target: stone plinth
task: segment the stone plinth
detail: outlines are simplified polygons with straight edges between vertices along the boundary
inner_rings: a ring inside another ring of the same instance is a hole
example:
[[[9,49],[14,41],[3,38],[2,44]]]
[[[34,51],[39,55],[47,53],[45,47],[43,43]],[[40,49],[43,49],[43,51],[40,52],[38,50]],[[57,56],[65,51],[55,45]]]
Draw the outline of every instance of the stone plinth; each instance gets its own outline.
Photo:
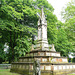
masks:
[[[41,63],[40,70],[41,68],[41,75],[45,74],[48,75],[61,75],[65,74],[68,75],[66,74],[75,72],[75,64],[71,63],[64,63],[66,64],[62,63],[57,64],[59,63],[56,64],[52,63]],[[18,63],[20,62],[15,62],[17,63],[12,63],[12,67],[11,70],[12,72],[16,72],[24,75],[33,75],[33,63],[32,62],[28,63],[27,61],[27,63],[23,62]]]
[[[40,66],[41,71],[41,75],[46,75],[44,74],[49,75],[61,75],[73,72],[75,72],[75,64],[71,63],[68,63],[68,62],[67,58],[63,57],[61,57],[59,52],[50,51],[42,50],[44,51],[40,50],[36,50],[34,51],[29,52],[31,53],[26,53],[26,56],[22,57],[20,57],[18,62],[16,62],[12,63],[11,70],[13,72],[22,73],[20,74],[29,75],[33,75],[33,64],[34,60],[39,60],[41,65]]]

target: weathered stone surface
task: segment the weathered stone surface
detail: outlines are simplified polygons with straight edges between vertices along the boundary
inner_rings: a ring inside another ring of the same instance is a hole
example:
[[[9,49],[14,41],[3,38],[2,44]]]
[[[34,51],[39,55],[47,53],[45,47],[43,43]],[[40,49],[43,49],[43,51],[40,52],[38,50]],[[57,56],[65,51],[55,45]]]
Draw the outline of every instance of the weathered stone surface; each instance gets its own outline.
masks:
[[[43,13],[43,8],[42,8],[40,17],[38,21],[38,41],[36,47],[36,49],[40,50],[38,49],[45,50],[49,50],[48,42],[47,37],[47,22],[45,18],[44,11]]]
[[[67,75],[67,73],[69,73],[75,72],[75,65],[71,63],[62,64],[58,64],[46,63],[40,63],[40,65],[41,75],[45,74],[48,75],[54,74],[55,75],[61,75],[66,73],[66,74]],[[33,63],[13,63],[13,65],[11,69],[12,72],[15,72],[20,73],[24,75],[33,75],[33,69],[34,71],[33,67]],[[17,68],[17,66],[18,66],[18,67]]]
[[[52,44],[52,46],[51,51],[55,51],[56,53],[55,47],[54,49],[54,44]]]

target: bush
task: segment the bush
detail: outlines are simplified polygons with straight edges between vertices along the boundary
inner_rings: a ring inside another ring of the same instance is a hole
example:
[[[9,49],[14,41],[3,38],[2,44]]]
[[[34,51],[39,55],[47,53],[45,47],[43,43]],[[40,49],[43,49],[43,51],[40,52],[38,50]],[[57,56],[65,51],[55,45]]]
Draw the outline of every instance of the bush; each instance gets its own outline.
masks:
[[[72,60],[73,63],[75,63],[75,56]]]

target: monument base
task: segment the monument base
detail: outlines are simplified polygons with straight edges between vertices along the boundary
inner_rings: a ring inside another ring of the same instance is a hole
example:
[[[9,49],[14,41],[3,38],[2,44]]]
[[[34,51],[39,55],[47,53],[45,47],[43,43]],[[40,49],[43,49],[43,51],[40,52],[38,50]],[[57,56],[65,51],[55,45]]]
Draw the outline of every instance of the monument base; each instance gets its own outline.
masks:
[[[63,57],[61,57],[59,52],[50,51],[42,50],[44,51],[40,50],[36,50],[32,51],[30,53],[26,53],[26,56],[24,57],[20,57],[18,62],[13,62],[11,68],[11,72],[14,72],[19,73],[25,75],[33,75],[33,68],[34,60],[39,60],[40,61],[40,65],[41,75],[68,75],[66,74],[75,72],[75,63],[68,63],[68,62],[67,58]]]
[[[70,73],[75,73],[75,65],[72,63],[68,64],[70,63],[66,64],[60,64],[46,63],[41,63],[41,67],[40,65],[41,69],[41,75],[66,75]],[[33,68],[31,66],[34,64],[32,63],[11,63],[15,66],[13,68],[12,66],[11,72],[14,72],[25,75],[33,75]],[[28,67],[28,68],[27,69],[27,67]],[[61,68],[60,69],[60,67],[61,67]]]

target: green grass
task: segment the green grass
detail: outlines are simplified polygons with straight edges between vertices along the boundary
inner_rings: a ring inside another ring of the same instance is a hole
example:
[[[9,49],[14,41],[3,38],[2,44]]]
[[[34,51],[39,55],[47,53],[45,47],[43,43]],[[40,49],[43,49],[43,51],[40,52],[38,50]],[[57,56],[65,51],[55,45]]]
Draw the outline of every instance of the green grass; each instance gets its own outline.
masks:
[[[21,75],[16,73],[12,73],[11,74],[10,69],[0,69],[0,75]]]
[[[75,74],[67,74],[70,75],[75,75]]]
[[[0,75],[21,75],[16,73],[12,73],[11,74],[10,69],[0,69]],[[75,74],[67,74],[70,75],[75,75]]]

